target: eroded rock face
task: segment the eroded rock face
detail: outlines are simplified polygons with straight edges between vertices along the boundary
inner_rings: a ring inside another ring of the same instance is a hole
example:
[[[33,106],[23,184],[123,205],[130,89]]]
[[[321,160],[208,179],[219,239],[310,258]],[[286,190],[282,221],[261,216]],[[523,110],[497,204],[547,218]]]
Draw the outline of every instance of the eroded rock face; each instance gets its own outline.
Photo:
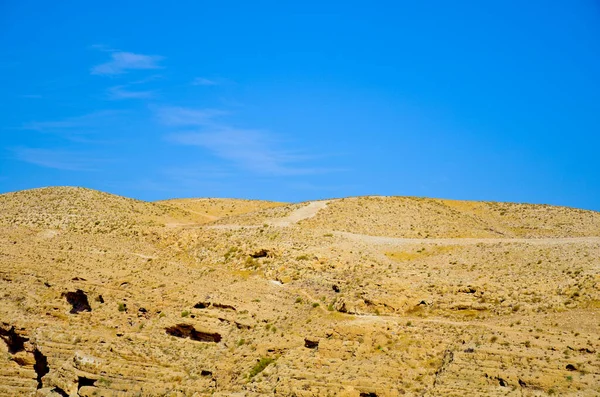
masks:
[[[188,338],[192,340],[203,342],[211,342],[216,343],[220,342],[222,338],[219,333],[211,332],[207,332],[196,330],[192,325],[188,324],[178,324],[171,327],[166,328],[166,333],[170,335],[182,338]]]
[[[223,224],[259,226],[220,228],[154,224],[145,228],[129,224],[133,217],[125,217],[119,229],[136,237],[121,237],[121,232],[99,233],[100,227],[65,229],[57,234],[1,223],[0,237],[0,396],[115,395],[179,395],[376,396],[418,395],[423,396],[533,394],[546,395],[593,394],[600,382],[600,365],[597,312],[600,238],[572,240],[550,238],[561,231],[545,227],[544,207],[532,214],[546,237],[505,242],[467,239],[465,224],[453,222],[443,235],[438,212],[445,203],[438,203],[417,212],[399,207],[393,213],[406,212],[406,217],[392,218],[376,200],[362,200],[364,206],[341,213],[339,222],[380,223],[382,235],[364,227],[365,235],[345,235],[331,222],[304,222],[296,226],[261,227],[273,212],[225,220]],[[73,305],[60,292],[71,292],[75,306],[86,311],[84,294],[94,308],[90,313],[68,314]],[[36,220],[16,220],[29,226],[45,221],[46,208],[29,210]],[[252,259],[253,269],[247,267],[249,254],[268,246],[268,258]],[[23,217],[26,200],[18,199],[15,216]],[[417,237],[432,230],[443,240]],[[395,232],[412,224],[416,230],[405,235]],[[117,222],[118,213],[106,204],[106,212]],[[360,233],[362,228],[348,223],[348,232]],[[600,225],[588,213],[587,227]],[[7,214],[0,194],[0,219]],[[265,358],[275,358],[278,364],[266,366]],[[95,209],[103,203],[92,202],[88,208]],[[517,217],[510,224],[521,227]],[[537,231],[523,228],[526,235]],[[253,381],[248,375],[260,372]],[[235,255],[223,256],[234,248]]]
[[[194,305],[194,308],[200,309],[213,308],[231,310],[235,311],[237,310],[234,306],[226,304],[219,303],[213,302],[198,302],[198,303]]]
[[[269,255],[269,251],[265,249],[261,249],[249,255],[253,258],[263,258],[268,256]]]
[[[38,384],[37,388],[40,389],[43,385],[42,379],[45,375],[49,373],[50,369],[48,365],[47,357],[43,354],[41,352],[38,348],[35,348],[33,352],[35,361],[34,368],[37,376],[36,377]]]
[[[68,292],[64,294],[68,303],[72,304],[72,308],[70,311],[71,314],[75,314],[84,311],[89,312],[92,310],[89,304],[88,297],[83,290],[79,289],[74,292]]]
[[[14,354],[19,352],[25,350],[24,343],[28,341],[29,339],[20,335],[15,331],[15,327],[4,323],[0,327],[0,338],[2,338],[7,345],[9,353]]]
[[[312,340],[305,338],[304,341],[304,345],[305,347],[310,349],[314,349],[318,348],[319,344],[319,341],[317,340]]]

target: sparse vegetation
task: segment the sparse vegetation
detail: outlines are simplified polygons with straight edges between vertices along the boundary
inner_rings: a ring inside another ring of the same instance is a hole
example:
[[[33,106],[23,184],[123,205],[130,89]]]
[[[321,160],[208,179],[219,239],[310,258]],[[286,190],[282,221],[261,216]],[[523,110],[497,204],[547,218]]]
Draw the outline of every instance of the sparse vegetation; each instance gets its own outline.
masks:
[[[260,359],[250,371],[248,376],[249,378],[253,378],[254,377],[260,373],[269,365],[275,361],[273,358],[268,357],[264,357]]]
[[[190,395],[219,380],[209,391],[224,394],[237,391],[242,383],[257,392],[298,388],[310,395],[336,394],[323,380],[336,378],[342,384],[362,385],[359,394],[386,389],[418,395],[426,394],[438,374],[444,374],[435,391],[438,395],[464,393],[488,394],[527,391],[559,395],[594,390],[600,361],[595,312],[600,306],[596,291],[600,216],[594,212],[555,207],[391,197],[369,197],[334,200],[295,226],[289,216],[306,207],[303,203],[286,206],[221,199],[182,200],[178,203],[147,203],[94,192],[62,189],[0,196],[0,308],[8,325],[0,324],[1,345],[19,338],[9,335],[10,328],[27,340],[22,351],[1,355],[11,369],[35,362],[31,348],[37,345],[52,369],[66,356],[74,364],[50,373],[78,380],[76,369],[93,365],[104,378],[85,380],[108,394],[124,387]],[[90,296],[91,312],[69,313],[69,303],[59,292],[79,289]],[[30,371],[4,372],[0,373],[12,385],[33,385]],[[270,254],[256,259],[250,256],[263,249]],[[260,375],[281,353],[285,357]],[[264,356],[255,363],[249,355]]]

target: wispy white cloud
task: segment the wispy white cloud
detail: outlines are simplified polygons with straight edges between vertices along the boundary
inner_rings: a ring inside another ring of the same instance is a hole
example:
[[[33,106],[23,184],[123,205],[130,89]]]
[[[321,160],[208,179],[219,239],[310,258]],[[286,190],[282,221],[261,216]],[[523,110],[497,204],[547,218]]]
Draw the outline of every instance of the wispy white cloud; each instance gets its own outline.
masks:
[[[222,84],[217,80],[200,77],[196,77],[192,82],[192,85],[205,86],[214,86]]]
[[[229,161],[246,170],[262,174],[281,175],[298,175],[318,172],[316,169],[304,167],[300,164],[310,158],[284,149],[276,139],[269,133],[257,130],[240,129],[223,126],[219,129],[205,132],[194,132],[176,133],[169,136],[170,141],[185,145],[202,147],[208,150],[218,157]]]
[[[138,54],[129,52],[118,51],[111,53],[111,61],[95,66],[91,69],[91,74],[98,75],[116,75],[125,73],[130,70],[139,70],[158,69],[163,68],[158,64],[163,58],[162,56]]]
[[[234,81],[230,80],[230,79],[218,77],[214,78],[201,77],[197,77],[193,79],[191,84],[197,86],[220,86],[234,84]]]
[[[88,153],[83,153],[70,151],[41,148],[33,148],[22,147],[12,149],[16,159],[25,162],[47,168],[75,171],[93,171],[96,163],[106,160],[93,159]]]
[[[126,88],[126,86],[121,85],[117,86],[110,87],[107,91],[109,98],[114,100],[129,99],[143,99],[152,98],[156,96],[155,91],[140,91],[130,90]]]
[[[192,109],[183,107],[163,106],[163,107],[154,108],[156,116],[161,124],[171,127],[190,127],[213,126],[217,125],[215,118],[227,114],[227,112],[215,109]]]
[[[23,124],[22,128],[26,130],[33,130],[41,132],[52,132],[68,130],[77,130],[83,133],[87,128],[96,126],[99,124],[105,124],[107,120],[123,113],[120,111],[107,110],[94,112],[80,116],[66,118],[61,120],[53,121],[34,121]]]
[[[274,134],[263,130],[236,128],[214,118],[221,112],[209,109],[193,109],[177,107],[167,107],[157,109],[157,114],[160,121],[167,126],[185,128],[185,131],[172,132],[166,138],[171,142],[183,145],[200,147],[207,150],[217,157],[234,164],[244,170],[259,174],[270,175],[298,175],[325,172],[326,170],[307,166],[307,162],[313,157],[285,148],[282,141]]]
[[[90,48],[96,50],[104,52],[115,52],[120,51],[116,49],[111,47],[104,44],[93,44],[95,45],[91,45]]]
[[[103,110],[90,113],[79,116],[47,121],[32,121],[23,124],[20,129],[34,131],[47,134],[52,134],[74,142],[100,144],[106,144],[112,142],[112,138],[107,140],[105,134],[108,130],[113,131],[124,128],[127,124],[127,115],[130,113],[126,111],[108,110]]]

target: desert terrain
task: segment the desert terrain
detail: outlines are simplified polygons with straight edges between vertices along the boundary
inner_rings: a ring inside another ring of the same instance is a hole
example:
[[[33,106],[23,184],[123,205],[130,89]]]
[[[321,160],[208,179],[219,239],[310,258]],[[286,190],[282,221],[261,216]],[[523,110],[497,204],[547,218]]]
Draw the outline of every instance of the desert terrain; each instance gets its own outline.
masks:
[[[596,396],[600,395],[600,212],[545,205],[460,201],[407,197],[355,197],[292,204],[233,199],[177,199],[148,203],[84,188],[55,187],[0,194],[0,396],[237,396]]]

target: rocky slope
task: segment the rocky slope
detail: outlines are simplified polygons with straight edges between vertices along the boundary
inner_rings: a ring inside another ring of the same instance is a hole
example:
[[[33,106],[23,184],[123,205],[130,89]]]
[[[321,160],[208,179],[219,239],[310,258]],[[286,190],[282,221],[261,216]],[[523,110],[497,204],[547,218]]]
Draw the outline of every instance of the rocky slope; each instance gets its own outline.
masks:
[[[599,213],[545,206],[464,202],[403,198],[355,198],[289,205],[224,200],[176,203],[146,203],[79,188],[51,188],[0,195],[0,395],[100,395],[331,396],[547,395],[600,396],[600,262]]]

